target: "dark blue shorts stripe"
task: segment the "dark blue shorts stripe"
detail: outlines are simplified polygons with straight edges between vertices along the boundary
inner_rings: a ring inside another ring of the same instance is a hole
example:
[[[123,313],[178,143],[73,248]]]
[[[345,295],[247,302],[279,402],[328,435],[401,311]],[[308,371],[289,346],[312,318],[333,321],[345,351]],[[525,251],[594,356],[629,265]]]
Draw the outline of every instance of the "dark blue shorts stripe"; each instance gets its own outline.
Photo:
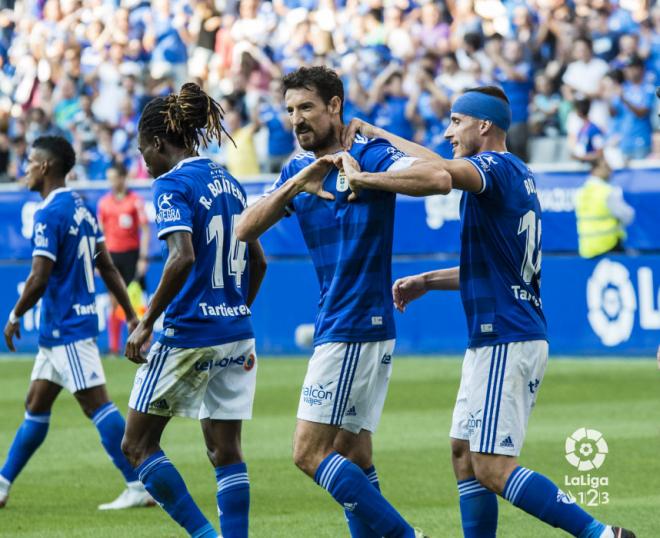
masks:
[[[480,447],[479,451],[483,453],[485,446],[485,439],[487,426],[486,426],[488,418],[488,404],[490,396],[491,388],[492,377],[494,368],[495,361],[495,357],[497,346],[495,346],[492,351],[491,358],[491,362],[488,380],[487,385],[487,391],[484,406],[484,411],[481,436]]]
[[[141,405],[147,392],[148,392],[148,387],[152,379],[155,374],[157,364],[160,359],[164,349],[164,346],[161,346],[148,366],[147,374],[138,394],[135,405],[135,409],[139,411],[141,410]]]
[[[167,347],[162,357],[159,365],[158,370],[151,385],[150,390],[145,402],[143,404],[144,409],[143,413],[147,413],[149,404],[150,404],[156,387],[161,374],[165,364],[171,348]]]
[[[336,424],[335,419],[337,410],[339,406],[338,401],[339,403],[342,382],[345,372],[348,360],[351,344],[348,344],[346,348],[345,355],[342,363],[342,367],[340,373],[337,383],[337,392],[336,394],[331,417],[331,424]]]
[[[358,367],[359,358],[361,350],[361,343],[358,343],[354,353],[354,358],[352,362],[352,371],[350,374],[350,380],[344,397],[339,416],[340,416],[343,423],[343,417],[346,410],[351,393],[352,388],[352,384]]]
[[[502,355],[501,363],[502,361],[500,378],[498,383],[499,393],[496,398],[497,402],[493,427],[493,431],[490,452],[495,452],[495,442],[497,430],[501,400],[502,400],[503,385],[505,374],[506,363],[508,351],[508,344],[504,344],[502,353],[501,357]]]

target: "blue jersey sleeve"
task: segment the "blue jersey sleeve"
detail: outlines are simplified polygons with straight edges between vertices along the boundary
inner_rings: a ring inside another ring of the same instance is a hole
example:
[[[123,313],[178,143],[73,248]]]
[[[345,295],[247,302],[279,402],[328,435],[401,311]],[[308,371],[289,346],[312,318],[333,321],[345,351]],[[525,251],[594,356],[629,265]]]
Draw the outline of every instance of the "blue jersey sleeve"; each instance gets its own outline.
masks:
[[[264,192],[264,196],[268,195],[275,191],[283,185],[291,176],[290,170],[292,165],[288,162],[282,169],[280,174],[273,184],[266,188]],[[292,202],[289,202],[285,208],[285,211],[288,217],[289,216],[294,213],[294,207]]]
[[[479,173],[483,181],[482,190],[476,193],[487,198],[496,199],[501,198],[508,188],[511,180],[511,174],[508,173],[508,166],[504,158],[499,154],[495,152],[485,152],[473,156],[463,158],[474,166]]]
[[[32,256],[44,256],[56,262],[59,245],[59,232],[58,219],[54,218],[52,214],[43,210],[38,210],[34,217],[33,238],[32,236],[33,249]]]
[[[156,222],[159,239],[164,239],[166,235],[178,231],[186,231],[192,233],[193,227],[192,195],[187,185],[182,181],[169,177],[165,178],[160,178],[154,182],[153,193],[154,205],[157,211],[156,218]]]
[[[368,140],[363,146],[359,155],[358,161],[362,170],[370,173],[387,171],[395,163],[407,157],[405,153],[402,152],[390,144],[387,140],[380,138]]]

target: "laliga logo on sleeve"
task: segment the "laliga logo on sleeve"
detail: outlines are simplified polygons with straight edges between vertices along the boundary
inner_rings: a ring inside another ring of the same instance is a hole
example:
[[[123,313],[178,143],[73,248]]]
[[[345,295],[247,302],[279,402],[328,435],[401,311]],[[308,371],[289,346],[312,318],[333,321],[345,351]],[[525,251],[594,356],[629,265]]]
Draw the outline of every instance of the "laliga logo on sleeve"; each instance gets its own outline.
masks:
[[[631,282],[629,273],[624,265],[604,258],[596,267],[587,284],[588,321],[605,346],[614,346],[626,341],[630,338],[634,324],[634,318],[637,307],[635,291]]]
[[[580,428],[568,437],[565,444],[566,456],[567,461],[580,471],[588,471],[600,468],[604,462],[608,451],[608,446],[601,432],[593,429]]]

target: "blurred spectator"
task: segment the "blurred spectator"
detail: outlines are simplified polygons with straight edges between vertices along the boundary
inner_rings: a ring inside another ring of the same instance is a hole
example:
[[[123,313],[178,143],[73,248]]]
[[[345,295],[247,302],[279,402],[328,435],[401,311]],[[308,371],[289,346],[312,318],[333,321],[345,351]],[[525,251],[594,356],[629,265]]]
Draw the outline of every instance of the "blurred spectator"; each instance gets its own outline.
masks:
[[[70,133],[66,133],[56,125],[52,123],[51,119],[42,108],[32,108],[29,113],[29,122],[27,127],[26,138],[29,146],[38,138],[45,136],[63,136],[71,139]]]
[[[585,37],[581,37],[573,44],[573,55],[574,61],[569,64],[562,78],[563,84],[562,91],[566,100],[570,102],[580,99],[588,98],[592,101],[590,116],[593,122],[602,128],[606,128],[609,116],[606,103],[599,99],[599,92],[602,79],[609,70],[607,63],[602,59],[593,57],[591,40]]]
[[[290,120],[285,107],[282,95],[282,86],[280,80],[273,80],[270,84],[270,91],[268,95],[262,97],[256,118],[257,126],[265,126],[268,132],[268,150],[266,167],[266,172],[279,174],[284,163],[294,150],[295,140]]]
[[[237,177],[256,176],[260,173],[254,135],[258,125],[256,121],[250,121],[240,104],[240,96],[232,95],[220,102],[225,112],[224,123],[233,140],[224,142],[221,146],[221,150],[224,156],[224,163],[231,175]]]
[[[635,214],[634,209],[625,202],[621,187],[614,187],[609,183],[612,173],[611,168],[603,158],[592,161],[591,174],[576,195],[576,212],[580,257],[591,258],[611,252],[622,252],[625,235],[624,227],[629,225],[633,221]]]
[[[375,125],[406,139],[412,139],[414,135],[413,127],[411,122],[414,112],[408,108],[408,97],[403,90],[403,74],[399,65],[392,62],[374,81],[368,98],[367,109],[370,113]]]
[[[628,61],[624,68],[625,83],[619,87],[619,91],[612,101],[612,107],[620,112],[621,116],[620,132],[621,134],[620,147],[625,157],[629,159],[643,159],[651,152],[652,136],[651,116],[655,102],[655,87],[645,81],[645,69],[643,60],[636,55]]]
[[[572,150],[571,156],[575,159],[584,162],[594,162],[600,160],[603,155],[604,142],[605,142],[603,133],[600,128],[589,119],[589,114],[591,105],[591,101],[587,98],[575,101],[575,111],[578,118],[581,123],[576,133],[569,133],[569,146]]]
[[[24,177],[27,170],[28,160],[28,144],[23,136],[18,136],[10,139],[10,148],[8,172],[9,179],[18,180]]]
[[[645,82],[656,85],[660,76],[660,4],[653,2],[616,2],[609,0],[546,0],[542,2],[456,0],[452,2],[393,0],[271,0],[197,0],[187,3],[177,0],[42,0],[38,2],[17,2],[14,9],[0,11],[0,115],[10,119],[0,130],[11,152],[12,140],[25,136],[30,142],[36,134],[66,134],[81,152],[101,151],[103,163],[111,154],[126,163],[132,177],[146,177],[145,167],[135,148],[134,126],[148,100],[177,90],[183,81],[193,79],[219,100],[228,95],[240,95],[238,106],[256,120],[255,109],[274,119],[262,104],[271,100],[271,88],[284,74],[304,64],[322,64],[338,68],[346,89],[345,120],[357,116],[373,122],[368,109],[369,95],[380,122],[393,120],[404,132],[440,152],[444,147],[439,135],[448,121],[448,100],[468,88],[483,84],[501,84],[509,95],[517,118],[510,149],[524,156],[525,102],[529,106],[532,135],[552,133],[557,90],[562,95],[557,112],[560,133],[576,133],[584,124],[572,110],[574,101],[587,97],[592,101],[590,118],[607,136],[607,149],[621,151],[616,135],[625,116],[631,130],[648,132],[647,124],[611,93],[619,90],[607,70],[625,67],[635,55],[645,61]],[[252,126],[257,154],[273,168],[281,156],[272,143],[289,139],[279,127],[263,117]],[[95,135],[100,122],[112,131],[112,151],[100,150]],[[394,62],[399,73],[375,92],[374,81]],[[628,155],[639,156],[646,151],[625,148]],[[532,90],[532,66],[534,75],[542,75]],[[78,166],[78,177],[85,177],[85,167]],[[626,89],[640,84],[626,79]],[[421,64],[428,75],[418,73]]]
[[[558,93],[553,91],[552,85],[550,79],[544,74],[540,74],[535,77],[535,93],[531,105],[530,125],[532,134],[536,135],[551,136],[555,136],[559,134],[559,123],[558,112],[561,101],[561,97]]]
[[[528,123],[529,107],[533,86],[531,65],[523,59],[523,52],[522,45],[514,40],[507,40],[503,47],[502,55],[494,55],[492,59],[495,64],[494,75],[496,81],[500,84],[510,101],[512,117],[512,122],[507,134],[507,148],[524,161],[528,160],[527,144],[528,140]]]

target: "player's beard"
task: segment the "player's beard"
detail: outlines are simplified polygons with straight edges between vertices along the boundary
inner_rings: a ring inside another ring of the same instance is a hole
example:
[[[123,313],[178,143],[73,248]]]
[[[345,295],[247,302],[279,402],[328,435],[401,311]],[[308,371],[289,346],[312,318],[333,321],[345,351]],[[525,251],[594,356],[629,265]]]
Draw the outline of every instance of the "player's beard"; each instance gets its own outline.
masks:
[[[311,141],[304,143],[300,140],[299,133],[296,132],[296,136],[301,147],[306,151],[310,151],[315,153],[334,145],[336,141],[336,138],[331,125],[325,133],[317,133],[317,131],[308,126],[308,130],[304,134],[312,133]]]

